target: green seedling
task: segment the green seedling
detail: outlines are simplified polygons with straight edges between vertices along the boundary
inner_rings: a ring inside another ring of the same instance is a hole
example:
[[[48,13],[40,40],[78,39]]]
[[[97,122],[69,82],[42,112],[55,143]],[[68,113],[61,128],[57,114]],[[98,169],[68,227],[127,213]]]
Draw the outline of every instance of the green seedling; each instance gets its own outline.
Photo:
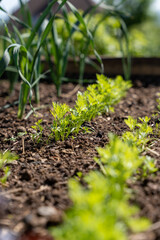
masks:
[[[133,144],[134,146],[134,144],[141,149],[140,150],[140,151],[144,149],[148,142],[149,142],[150,138],[149,136],[153,131],[152,127],[148,125],[148,122],[151,120],[147,116],[143,118],[139,118],[140,121],[142,121],[138,123],[136,119],[133,119],[130,115],[126,121],[125,119],[125,123],[127,124],[131,131],[128,131],[124,133],[122,137],[125,141],[127,140]]]
[[[34,133],[31,133],[32,140],[37,142],[38,143],[42,141],[43,129],[42,124],[41,126],[42,120],[43,119],[41,119],[37,121],[33,127],[32,125],[32,129],[34,129]]]
[[[153,131],[152,127],[148,125],[148,122],[151,120],[147,116],[143,118],[139,118],[139,120],[142,122],[138,123],[137,120],[138,119],[135,119],[130,116],[129,116],[127,120],[125,120],[126,125],[127,124],[131,131],[126,131],[128,132],[123,133],[122,137],[123,141],[127,141],[130,144],[137,147],[138,148],[140,153],[145,150],[146,147],[149,141],[151,140],[150,135]],[[155,160],[152,158],[148,156],[147,155],[144,159],[143,164],[141,168],[141,175],[142,177],[146,177],[149,174],[153,173],[157,171],[157,169],[155,166]]]
[[[13,141],[14,142],[20,137],[22,137],[26,135],[27,134],[26,130],[25,132],[20,132],[16,135],[18,136],[13,136],[10,138],[5,139],[6,143],[8,141]]]
[[[92,85],[88,86],[87,90],[83,93],[79,92],[77,95],[77,100],[74,108],[70,108],[65,104],[53,103],[53,110],[51,110],[51,114],[52,114],[54,118],[53,123],[51,127],[51,133],[50,138],[54,138],[56,140],[54,141],[67,139],[69,135],[74,134],[78,134],[79,131],[83,129],[85,132],[86,128],[81,126],[83,123],[89,121],[98,115],[109,111],[113,110],[113,106],[124,96],[127,90],[131,86],[130,82],[124,81],[122,77],[118,76],[115,80],[107,78],[103,75],[97,75],[97,83]]]
[[[51,231],[52,235],[58,240],[76,240],[74,239],[86,240],[90,239],[97,240],[103,240],[101,239],[110,240],[110,239],[117,240],[127,240],[128,231],[136,232],[145,231],[149,226],[149,221],[144,218],[137,217],[138,209],[129,203],[130,191],[128,191],[126,181],[132,177],[132,176],[142,164],[144,158],[139,156],[139,150],[134,146],[130,146],[127,142],[125,143],[116,136],[110,135],[110,143],[103,149],[98,147],[99,158],[94,159],[103,167],[102,172],[91,172],[83,179],[87,182],[87,187],[82,186],[77,178],[69,181],[69,192],[73,205],[66,213],[63,224],[57,227],[52,228]]]
[[[77,100],[74,108],[70,108],[69,106],[65,104],[53,103],[53,109],[50,111],[53,116],[53,122],[51,128],[51,133],[49,139],[55,138],[55,141],[62,140],[67,138],[71,135],[78,134],[80,130],[87,131],[88,129],[82,124],[91,120],[98,115],[113,110],[113,106],[120,101],[121,98],[125,95],[127,90],[131,87],[131,83],[128,81],[124,81],[122,77],[119,76],[114,79],[107,78],[103,75],[97,75],[97,83],[92,85],[88,86],[87,90],[84,93],[78,92],[77,96]],[[37,129],[37,123],[34,131],[36,131],[35,136],[38,135],[39,137],[39,130],[41,129]],[[39,128],[41,123],[39,121]]]
[[[144,179],[145,178],[151,174],[156,172],[158,170],[155,165],[155,159],[154,159],[149,156],[145,156],[144,161],[141,167],[140,177],[141,175]]]
[[[72,130],[71,128],[72,126],[70,110],[69,106],[65,105],[67,104],[63,104],[55,103],[53,101],[52,106],[53,104],[53,110],[51,110],[51,114],[52,114],[54,118],[53,123],[51,127],[51,129],[52,133],[51,133],[50,137],[54,134],[55,141],[60,140],[60,139],[63,140],[67,137]]]
[[[3,172],[3,176],[0,178],[0,182],[3,184],[5,184],[5,181],[6,183],[8,177],[10,174],[10,168],[6,165],[17,159],[17,156],[16,155],[11,153],[8,151],[7,151],[3,153],[0,153],[0,170],[1,168]]]
[[[51,110],[51,114],[53,115],[54,119],[51,127],[51,131],[50,138],[54,138],[56,140],[54,141],[62,140],[62,141],[67,138],[71,134],[77,134],[80,130],[87,130],[87,128],[83,127],[82,126],[85,120],[83,116],[82,118],[82,115],[78,115],[77,111],[76,111],[65,104],[54,103],[53,101],[53,110]]]

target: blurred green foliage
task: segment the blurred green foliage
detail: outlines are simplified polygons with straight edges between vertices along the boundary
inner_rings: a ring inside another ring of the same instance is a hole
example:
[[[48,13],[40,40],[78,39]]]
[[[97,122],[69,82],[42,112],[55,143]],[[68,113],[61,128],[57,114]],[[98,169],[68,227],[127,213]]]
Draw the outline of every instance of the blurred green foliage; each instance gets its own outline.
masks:
[[[105,1],[107,4],[115,6],[119,8],[124,14],[123,18],[128,28],[135,24],[139,24],[142,22],[143,22],[150,17],[149,10],[150,6],[153,1],[154,0],[133,0],[135,1],[127,0],[105,0]]]
[[[129,146],[127,142],[124,142],[114,135],[110,135],[110,143],[104,148],[98,148],[99,159],[95,159],[100,165],[102,172],[90,172],[85,178],[86,184],[84,188],[76,179],[69,181],[69,191],[73,204],[71,208],[66,214],[64,223],[58,227],[51,228],[52,235],[58,240],[86,240],[90,239],[95,240],[127,240],[128,230],[135,232],[143,231],[149,227],[149,220],[143,218],[139,218],[137,212],[138,209],[134,206],[129,204],[130,191],[127,188],[126,181],[136,172],[137,168],[141,166],[145,157],[140,157],[138,149],[134,146]]]
[[[138,24],[131,26],[128,31],[129,41],[129,47],[131,56],[139,57],[143,57],[160,56],[160,43],[158,33],[160,30],[160,26],[152,19],[148,19],[148,20]],[[118,38],[119,30],[121,25],[119,19],[115,17],[108,16],[98,27],[95,33],[94,40],[96,50],[99,54],[108,56],[121,57],[122,55]],[[70,55],[74,56],[73,55],[72,47],[74,49],[74,53],[77,57],[81,54],[84,44],[85,38],[84,40],[83,35],[80,31],[76,31],[73,35],[72,40],[72,45],[70,49]],[[62,18],[56,21],[59,38],[59,41],[61,37],[63,40],[67,39],[67,30],[65,30],[65,25]],[[89,23],[87,18],[85,18],[86,23],[88,22],[89,29],[92,30],[98,22],[102,17],[102,13],[97,13],[91,18]],[[69,20],[71,24],[74,24],[75,18],[71,12],[69,15]],[[87,54],[92,55],[93,53],[93,49],[90,47]]]
[[[119,44],[116,38],[115,39],[117,29],[121,28],[120,27],[120,23],[119,20],[114,17],[107,17],[98,27],[94,37],[95,47],[98,51],[98,53],[103,55],[104,53],[108,55],[112,55],[113,53],[119,55],[120,55],[120,51]],[[79,32],[81,31],[76,31],[73,36],[72,39],[72,44],[70,54],[72,55],[73,52],[72,49],[74,45],[74,54],[79,56],[81,53],[85,44],[85,40],[83,37],[83,33]],[[67,31],[65,28],[64,20],[63,19],[59,19],[57,20],[56,21],[58,34],[63,40],[68,38]],[[102,20],[103,14],[97,14],[90,18],[87,17],[84,19],[90,30],[92,31],[101,18]],[[74,24],[76,20],[73,14],[69,12],[69,20],[72,25]],[[93,50],[89,45],[89,54],[93,54]],[[82,26],[80,26],[81,30]]]
[[[123,12],[122,17],[126,23],[129,29],[129,35],[130,51],[132,56],[160,56],[160,43],[158,34],[160,27],[156,22],[154,17],[150,15],[149,8],[153,0],[136,0],[132,1],[126,0],[106,0],[106,3],[115,5],[119,10]],[[95,33],[94,41],[95,43],[95,47],[99,54],[103,55],[112,56],[122,56],[122,52],[121,52],[118,39],[118,35],[120,27],[120,22],[118,18],[114,16],[109,16],[99,25]],[[83,30],[81,25],[80,28],[81,31],[77,31],[73,34],[70,49],[70,55],[75,56],[80,56],[84,49],[86,40],[83,35]],[[68,37],[68,31],[64,23],[64,19],[60,17],[56,20],[56,24],[58,35],[59,41],[64,42]],[[89,30],[93,30],[95,26],[102,17],[102,14],[98,13],[89,19],[88,15],[84,20],[88,24]],[[73,13],[69,13],[68,17],[69,21],[72,26],[76,22],[76,18]],[[3,50],[3,42],[0,38],[0,57],[2,56]],[[91,45],[89,47],[88,54],[93,55],[93,49]]]
[[[160,25],[154,21],[152,20],[148,20],[138,26],[134,26],[130,31],[130,35],[131,53],[133,56],[152,56],[159,57],[160,55],[160,42],[159,37]]]

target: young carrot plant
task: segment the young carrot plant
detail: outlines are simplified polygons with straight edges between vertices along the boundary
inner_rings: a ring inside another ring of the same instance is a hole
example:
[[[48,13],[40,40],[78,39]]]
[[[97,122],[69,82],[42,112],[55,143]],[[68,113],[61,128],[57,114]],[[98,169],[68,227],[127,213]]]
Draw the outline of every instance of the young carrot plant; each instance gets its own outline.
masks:
[[[149,134],[153,133],[153,131],[152,127],[148,125],[148,122],[151,120],[147,116],[143,118],[140,118],[138,119],[142,122],[137,122],[137,119],[135,119],[130,116],[125,121],[126,125],[127,124],[131,131],[128,131],[123,134],[122,138],[126,141],[126,140],[130,141],[133,145],[135,145],[140,148],[140,151],[142,151],[145,147],[149,141],[150,139]]]
[[[0,153],[0,168],[3,172],[3,176],[1,178],[0,176],[0,181],[3,185],[5,183],[7,179],[10,174],[10,170],[9,166],[6,165],[17,159],[17,156],[14,154],[13,154],[8,151],[7,151],[3,153]]]
[[[68,135],[71,131],[71,127],[72,123],[69,121],[71,121],[70,108],[66,104],[62,104],[56,103],[53,102],[53,110],[51,110],[51,114],[52,114],[54,118],[53,123],[51,127],[52,132],[54,135],[55,141],[62,139],[63,141],[67,136],[68,138]],[[51,137],[52,134],[49,136]]]
[[[97,75],[97,83],[90,85],[84,93],[78,92],[77,96],[77,100],[74,108],[70,108],[69,106],[65,104],[53,103],[53,107],[51,113],[53,116],[53,122],[51,126],[51,133],[48,139],[55,139],[55,141],[67,139],[69,135],[73,134],[77,134],[81,130],[85,130],[85,127],[82,126],[84,122],[89,121],[98,115],[113,110],[113,106],[125,95],[127,90],[131,87],[131,83],[128,81],[124,81],[121,76],[116,77],[114,80],[106,77],[103,75]],[[36,125],[35,130],[38,132],[34,134],[39,136],[39,130]]]
[[[43,119],[41,119],[37,121],[33,127],[32,125],[32,130],[33,128],[35,132],[30,134],[32,135],[31,136],[32,140],[37,142],[38,143],[42,141],[43,129],[42,124],[41,126],[42,120]]]
[[[99,158],[95,158],[96,162],[100,164],[101,172],[91,172],[83,179],[87,182],[87,187],[83,188],[76,178],[69,181],[69,192],[73,205],[66,213],[63,224],[57,227],[52,228],[51,231],[52,235],[58,240],[68,239],[72,240],[76,239],[83,240],[93,239],[94,240],[103,240],[101,239],[110,240],[110,239],[117,240],[126,240],[129,231],[136,232],[143,231],[149,227],[149,221],[144,218],[137,217],[138,208],[129,203],[130,194],[127,187],[126,181],[132,177],[132,176],[142,164],[145,157],[139,157],[139,150],[134,146],[130,146],[127,142],[125,143],[117,137],[112,135],[110,138],[110,143],[103,149],[98,147]]]
[[[51,127],[51,133],[49,139],[54,138],[56,142],[58,140],[62,140],[62,141],[67,138],[71,134],[75,134],[79,132],[81,128],[82,129],[85,130],[85,127],[82,127],[82,123],[83,124],[85,120],[85,116],[79,115],[77,111],[71,108],[65,104],[52,103],[53,105],[53,110],[51,110],[51,114],[52,114],[54,118],[53,123]]]
[[[150,135],[151,133],[152,135],[153,131],[152,127],[148,125],[148,123],[150,120],[151,119],[146,116],[144,118],[140,118],[138,119],[142,122],[137,122],[137,119],[135,119],[130,116],[125,121],[125,122],[128,126],[130,129],[131,130],[124,133],[123,133],[122,137],[123,141],[127,141],[130,145],[135,146],[136,146],[140,153],[144,151],[147,145],[151,140]],[[144,178],[145,177],[149,174],[153,173],[157,171],[157,169],[155,166],[155,160],[149,156],[146,156],[144,159],[143,166],[142,164],[141,171],[141,176],[142,174]]]
[[[56,142],[58,140],[63,140],[67,138],[71,134],[77,134],[82,128],[82,124],[87,121],[89,121],[98,115],[113,109],[113,105],[114,105],[124,96],[126,92],[130,87],[132,83],[124,81],[122,77],[119,76],[115,79],[109,79],[102,75],[97,75],[97,83],[89,86],[85,92],[77,94],[77,99],[74,109],[70,108],[65,104],[53,103],[53,110],[51,110],[51,114],[52,114],[54,118],[53,123],[51,127],[51,133],[50,138],[54,138]]]

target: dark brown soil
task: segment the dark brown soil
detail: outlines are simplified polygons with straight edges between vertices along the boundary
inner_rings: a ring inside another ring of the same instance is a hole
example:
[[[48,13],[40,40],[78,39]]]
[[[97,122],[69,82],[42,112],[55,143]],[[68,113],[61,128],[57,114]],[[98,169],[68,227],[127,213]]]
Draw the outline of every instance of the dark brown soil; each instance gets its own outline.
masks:
[[[146,116],[152,117],[152,125],[155,126],[155,120],[151,115],[156,112],[157,101],[156,103],[157,94],[160,90],[160,86],[152,84],[145,84],[145,86],[138,80],[134,87],[130,89],[127,95],[115,108],[115,112],[107,115],[100,116],[87,124],[90,131],[89,133],[80,133],[74,138],[70,137],[68,140],[56,143],[52,141],[48,144],[44,142],[37,144],[33,142],[30,136],[31,131],[31,126],[40,118],[44,119],[43,124],[49,126],[52,121],[52,116],[49,111],[52,101],[57,100],[54,86],[50,84],[40,84],[41,98],[41,103],[45,108],[39,109],[35,117],[33,113],[27,120],[17,120],[17,106],[12,104],[10,107],[2,108],[16,101],[18,97],[18,86],[15,92],[10,98],[8,95],[8,83],[1,81],[0,86],[0,151],[10,150],[18,155],[18,160],[10,164],[11,169],[11,173],[5,186],[1,186],[0,201],[0,223],[1,227],[0,234],[0,239],[5,240],[6,238],[1,236],[11,236],[11,239],[17,239],[17,234],[22,240],[39,239],[48,240],[53,238],[47,237],[47,227],[61,223],[64,212],[70,205],[71,201],[69,200],[67,183],[70,178],[75,176],[79,172],[85,174],[91,170],[98,168],[92,157],[97,156],[96,147],[104,147],[108,142],[108,133],[111,132],[121,135],[123,131],[127,130],[124,120],[129,114],[135,118]],[[153,224],[147,233],[131,236],[131,239],[140,240],[155,240],[160,239],[160,172],[159,171],[153,176],[149,176],[144,180],[139,180],[131,186],[134,191],[134,197],[133,202],[138,204],[141,210],[140,215],[148,217]],[[71,84],[63,86],[63,92],[62,96],[58,101],[68,103],[71,107],[75,103],[77,87]],[[157,166],[160,168],[160,163],[159,159],[160,153],[160,141],[157,139],[151,147],[152,151],[147,153],[155,158]],[[18,132],[26,131],[28,133],[23,137],[19,137]],[[31,110],[27,105],[26,114]],[[27,231],[30,235],[24,235]],[[24,140],[24,149],[22,146]]]

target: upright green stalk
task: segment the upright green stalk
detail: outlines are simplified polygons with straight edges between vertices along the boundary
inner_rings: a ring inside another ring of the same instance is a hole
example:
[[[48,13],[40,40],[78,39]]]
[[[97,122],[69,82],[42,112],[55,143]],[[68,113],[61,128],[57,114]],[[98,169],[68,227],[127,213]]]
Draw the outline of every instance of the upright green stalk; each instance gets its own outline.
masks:
[[[23,116],[26,104],[26,102],[28,98],[28,96],[30,89],[28,85],[25,85],[27,84],[23,82],[21,85],[21,87],[19,97],[18,113],[18,115],[17,113],[19,119],[21,119]]]
[[[86,40],[87,42],[87,47],[89,44],[90,44],[94,47],[93,39],[92,34],[88,28],[87,25],[84,20],[85,15],[87,14],[89,10],[87,10],[82,16],[79,12],[68,0],[67,5],[68,5],[76,20],[73,24],[69,21],[67,8],[63,6],[62,12],[62,16],[58,18],[60,19],[64,19],[64,30],[67,31],[67,35],[68,33],[67,39],[63,39],[63,36],[58,36],[57,32],[57,28],[56,24],[53,25],[52,30],[52,37],[50,40],[51,47],[50,48],[46,47],[47,57],[49,61],[49,64],[51,68],[51,75],[52,77],[57,90],[57,95],[60,96],[61,92],[61,85],[64,78],[65,77],[66,69],[68,61],[68,57],[71,47],[73,50],[72,40],[72,36],[73,36],[75,32],[81,32]],[[85,57],[80,59],[80,73],[79,80],[82,84],[83,75],[84,73],[85,61],[87,52],[86,50],[87,48],[86,46],[85,50],[86,52],[82,51],[81,54]],[[102,62],[100,57],[94,48],[95,54],[97,59],[101,64],[102,67]],[[54,70],[53,68],[51,59],[52,55],[54,58]],[[80,24],[82,26],[83,30],[79,29]]]
[[[119,29],[119,37],[118,35],[119,39],[120,47],[122,54],[122,61],[124,76],[126,80],[129,80],[131,75],[131,58],[130,54],[129,45],[128,32],[125,22],[121,19],[120,18],[121,24],[121,29]],[[122,41],[123,40],[124,37],[124,46]]]
[[[38,84],[40,79],[44,77],[44,75],[40,74],[39,70],[40,66],[40,52],[41,48],[47,37],[52,28],[53,23],[55,19],[57,13],[63,6],[67,0],[62,0],[59,5],[56,11],[50,19],[44,31],[40,35],[36,44],[37,48],[35,52],[33,49],[33,45],[37,37],[37,34],[42,24],[51,11],[52,8],[55,3],[60,2],[57,0],[52,0],[42,14],[38,20],[34,28],[31,29],[30,35],[26,43],[22,40],[18,45],[15,40],[14,43],[9,46],[4,53],[4,55],[0,62],[0,74],[1,76],[6,69],[11,60],[10,54],[13,57],[17,70],[22,81],[19,98],[18,114],[18,118],[22,118],[24,113],[25,107],[29,98],[31,104],[32,90],[34,88],[36,100],[38,103],[39,99]],[[16,18],[16,20],[24,25],[21,21]],[[0,6],[0,10],[5,11],[1,8]],[[9,15],[12,19],[14,17]],[[28,25],[27,27],[29,30],[30,28]],[[20,34],[18,34],[18,37],[20,38]]]
[[[23,21],[27,23],[31,28],[32,26],[32,17],[28,7],[28,5],[26,2],[24,5],[23,0],[19,0],[21,8],[20,6],[20,9],[21,15],[23,19]]]

